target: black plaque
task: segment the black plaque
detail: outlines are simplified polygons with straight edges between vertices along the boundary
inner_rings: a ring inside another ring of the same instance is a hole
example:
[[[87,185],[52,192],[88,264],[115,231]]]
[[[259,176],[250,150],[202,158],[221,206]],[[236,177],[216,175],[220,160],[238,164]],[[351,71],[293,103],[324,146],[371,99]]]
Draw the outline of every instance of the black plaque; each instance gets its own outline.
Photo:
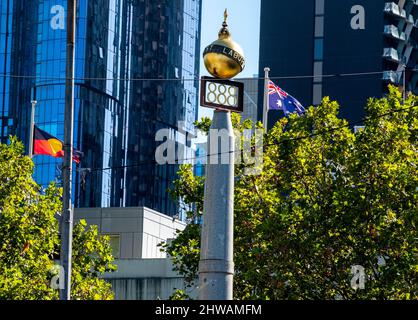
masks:
[[[228,80],[223,80],[206,76],[201,78],[201,89],[200,102],[201,106],[221,110],[226,110],[234,112],[243,113],[244,89],[244,84],[240,82]]]

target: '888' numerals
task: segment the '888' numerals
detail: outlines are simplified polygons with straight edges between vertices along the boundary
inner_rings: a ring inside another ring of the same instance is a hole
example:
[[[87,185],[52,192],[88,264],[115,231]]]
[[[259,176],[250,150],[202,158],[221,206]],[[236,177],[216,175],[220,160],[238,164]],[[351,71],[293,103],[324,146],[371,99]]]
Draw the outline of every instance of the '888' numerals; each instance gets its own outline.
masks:
[[[237,94],[238,92],[237,88],[232,86],[221,84],[213,83],[209,83],[208,86],[206,96],[206,101],[210,103],[229,106],[232,107],[236,107],[238,102]]]

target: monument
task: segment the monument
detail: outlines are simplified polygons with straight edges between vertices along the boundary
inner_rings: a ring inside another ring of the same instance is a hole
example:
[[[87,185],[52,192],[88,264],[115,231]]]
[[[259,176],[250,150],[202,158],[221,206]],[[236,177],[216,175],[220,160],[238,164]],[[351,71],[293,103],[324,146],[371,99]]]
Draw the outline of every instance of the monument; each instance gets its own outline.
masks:
[[[206,69],[215,78],[203,77],[201,83],[201,105],[215,109],[211,127],[208,137],[208,143],[205,186],[204,195],[203,223],[201,238],[201,252],[199,266],[199,300],[233,300],[233,276],[234,272],[233,253],[233,224],[234,202],[234,135],[231,120],[231,112],[242,112],[244,84],[229,80],[241,72],[245,66],[245,60],[242,48],[232,40],[228,27],[227,20],[228,15],[225,9],[224,21],[218,35],[218,39],[208,46],[204,51],[203,55]],[[227,135],[228,145],[227,153],[219,143],[213,143],[223,134]]]

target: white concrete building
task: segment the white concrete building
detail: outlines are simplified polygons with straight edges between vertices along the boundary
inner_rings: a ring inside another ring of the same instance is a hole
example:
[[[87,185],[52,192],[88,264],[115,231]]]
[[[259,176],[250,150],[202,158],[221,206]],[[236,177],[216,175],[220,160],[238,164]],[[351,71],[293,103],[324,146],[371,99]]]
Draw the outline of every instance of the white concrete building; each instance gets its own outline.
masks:
[[[145,207],[135,207],[131,208],[81,208],[75,209],[75,220],[85,219],[89,225],[98,225],[100,234],[109,235],[115,258],[115,263],[118,267],[118,271],[104,275],[105,279],[112,283],[116,299],[123,300],[142,300],[167,299],[175,290],[184,288],[183,278],[172,270],[172,263],[165,253],[160,251],[159,243],[175,238],[177,230],[183,230],[186,225],[182,222]],[[191,292],[192,296],[196,294]]]

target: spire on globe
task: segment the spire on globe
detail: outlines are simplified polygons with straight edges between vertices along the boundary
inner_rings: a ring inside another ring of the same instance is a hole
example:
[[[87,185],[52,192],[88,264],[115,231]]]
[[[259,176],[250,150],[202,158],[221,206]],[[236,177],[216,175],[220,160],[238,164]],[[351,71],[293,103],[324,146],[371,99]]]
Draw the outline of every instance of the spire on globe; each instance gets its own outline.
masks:
[[[225,9],[224,16],[224,21],[221,29],[218,34],[218,39],[208,46],[205,49],[203,54],[205,66],[209,73],[216,78],[225,79],[231,79],[241,72],[242,72],[245,66],[245,60],[244,53],[240,45],[233,41],[229,32],[227,23],[228,13]]]

